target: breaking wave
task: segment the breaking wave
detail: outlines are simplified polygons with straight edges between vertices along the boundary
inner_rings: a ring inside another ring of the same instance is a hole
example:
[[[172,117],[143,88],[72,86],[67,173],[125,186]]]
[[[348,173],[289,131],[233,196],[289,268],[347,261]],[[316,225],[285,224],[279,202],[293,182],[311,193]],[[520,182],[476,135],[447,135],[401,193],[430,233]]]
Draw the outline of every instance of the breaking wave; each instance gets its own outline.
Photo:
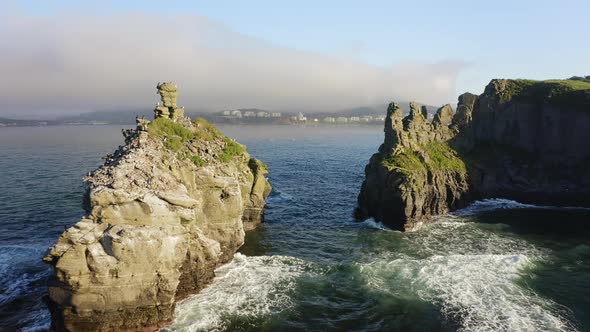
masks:
[[[381,230],[385,230],[389,231],[390,229],[386,227],[383,223],[375,220],[376,219],[370,218],[360,223],[364,226],[364,227],[377,229]]]
[[[416,234],[407,234],[408,238],[418,250],[413,253],[388,253],[373,257],[371,261],[360,265],[361,272],[366,279],[366,284],[371,290],[396,296],[408,292],[423,300],[437,305],[446,319],[456,325],[460,331],[567,331],[576,329],[569,323],[567,310],[550,300],[538,295],[532,290],[518,283],[519,279],[538,262],[545,260],[545,252],[520,239],[502,236],[479,229],[476,224],[451,222],[443,222],[431,225]],[[454,236],[461,241],[453,241]]]
[[[161,331],[215,331],[226,330],[231,322],[236,320],[255,322],[271,314],[277,313],[291,307],[293,303],[289,295],[295,288],[296,279],[306,273],[312,273],[312,264],[300,259],[287,256],[256,256],[250,257],[237,253],[231,262],[217,269],[214,281],[206,288],[198,294],[178,304],[175,314],[176,319],[173,324]]]
[[[0,247],[0,313],[5,312],[6,317],[1,318],[12,321],[15,325],[19,326],[21,331],[45,331],[49,328],[50,322],[49,314],[43,303],[38,297],[37,293],[44,293],[46,288],[45,281],[50,273],[50,268],[42,263],[41,258],[45,248],[35,247],[11,245]],[[24,298],[33,299],[37,299],[37,302],[32,302],[27,308],[27,313],[19,317],[8,317],[13,306]],[[2,330],[2,324],[0,324],[0,330]]]
[[[535,330],[554,331],[565,331],[573,329],[563,316],[558,305],[551,301],[538,296],[533,291],[519,287],[516,282],[520,276],[520,271],[531,264],[532,260],[525,255],[453,255],[449,256],[434,256],[424,259],[398,259],[390,261],[378,261],[365,265],[362,270],[366,276],[368,285],[379,291],[390,292],[394,284],[405,284],[421,299],[438,305],[447,319],[456,321],[462,331],[531,331]]]

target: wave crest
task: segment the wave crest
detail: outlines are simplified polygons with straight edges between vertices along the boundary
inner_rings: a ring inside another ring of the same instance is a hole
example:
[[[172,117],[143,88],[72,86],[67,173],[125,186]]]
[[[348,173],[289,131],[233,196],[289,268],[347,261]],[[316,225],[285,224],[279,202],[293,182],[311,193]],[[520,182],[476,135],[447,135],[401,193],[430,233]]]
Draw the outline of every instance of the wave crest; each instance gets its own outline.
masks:
[[[246,256],[237,252],[232,261],[216,270],[216,276],[211,285],[199,293],[178,304],[175,315],[176,318],[172,325],[161,331],[169,331],[179,330],[186,331],[214,331],[225,330],[234,318],[247,321],[254,321],[289,308],[293,305],[290,294],[295,287],[296,279],[303,274],[312,271],[312,265],[303,260],[287,256]]]

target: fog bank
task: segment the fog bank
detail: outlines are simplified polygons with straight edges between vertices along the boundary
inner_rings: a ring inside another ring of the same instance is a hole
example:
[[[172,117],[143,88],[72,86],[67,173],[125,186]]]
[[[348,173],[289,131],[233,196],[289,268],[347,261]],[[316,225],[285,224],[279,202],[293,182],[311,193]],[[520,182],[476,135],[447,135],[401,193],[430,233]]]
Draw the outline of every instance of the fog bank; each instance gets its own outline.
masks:
[[[0,114],[41,115],[69,114],[95,110],[107,110],[151,108],[157,99],[155,86],[160,81],[175,81],[180,87],[179,104],[190,110],[218,110],[231,108],[250,107],[284,111],[295,110],[334,111],[359,106],[382,104],[390,100],[414,100],[435,105],[455,101],[455,83],[457,75],[463,64],[457,61],[434,63],[406,62],[383,68],[360,62],[351,58],[301,51],[279,46],[229,30],[224,26],[203,16],[159,16],[130,14],[109,16],[94,16],[77,13],[64,13],[57,16],[46,17],[19,15],[3,16],[0,22],[0,71],[3,75],[0,85]],[[401,47],[399,52],[409,52]]]

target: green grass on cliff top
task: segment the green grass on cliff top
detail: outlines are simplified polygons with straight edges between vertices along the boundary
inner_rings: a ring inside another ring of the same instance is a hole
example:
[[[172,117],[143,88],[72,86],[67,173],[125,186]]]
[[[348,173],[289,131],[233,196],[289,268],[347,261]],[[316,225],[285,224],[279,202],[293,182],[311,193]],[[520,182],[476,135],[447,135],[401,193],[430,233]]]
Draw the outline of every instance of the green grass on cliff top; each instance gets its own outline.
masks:
[[[227,162],[232,159],[236,156],[241,154],[245,151],[245,147],[244,146],[229,138],[225,137],[224,140],[226,144],[225,145],[220,156],[220,160],[224,162]]]
[[[393,156],[386,158],[382,161],[383,165],[390,169],[396,168],[400,172],[407,175],[417,174],[417,172],[421,173],[427,170],[434,172],[455,172],[464,175],[468,172],[465,164],[455,151],[445,142],[434,141],[422,146],[423,152],[427,157],[423,161],[419,154],[422,152],[407,150]]]
[[[572,105],[589,103],[588,99],[581,91],[590,90],[590,82],[582,80],[547,80],[541,81],[522,79],[509,80],[504,90],[500,91],[500,96],[502,101],[507,101],[513,99],[531,99],[537,101],[548,100],[557,104],[567,104]]]
[[[194,133],[189,129],[185,127],[166,118],[160,117],[150,122],[148,126],[148,132],[150,136],[157,137],[177,137],[183,143],[195,138]]]
[[[217,139],[221,140],[225,143],[223,149],[218,155],[218,159],[224,162],[228,162],[236,156],[241,154],[245,151],[245,147],[220,133],[218,129],[204,119],[198,118],[194,121],[197,128],[195,131],[169,119],[161,117],[150,122],[148,126],[148,132],[150,136],[162,138],[166,137],[165,147],[175,152],[179,153],[184,150],[185,144],[191,141],[213,141]],[[203,166],[204,162],[199,156],[191,156],[190,159],[198,166]]]
[[[466,166],[462,159],[458,156],[457,152],[453,149],[445,142],[434,141],[424,146],[424,148],[428,155],[430,159],[430,163],[431,167],[438,170],[453,171],[463,174],[467,172]]]
[[[382,164],[389,169],[396,169],[400,172],[407,175],[411,175],[417,171],[426,171],[425,165],[420,159],[419,155],[414,151],[407,150],[393,156],[386,158],[382,160]]]
[[[195,131],[171,120],[166,118],[160,117],[150,122],[148,126],[148,132],[151,136],[158,137],[177,137],[184,143],[192,140],[194,141],[198,140],[211,141],[216,139],[220,139],[224,137],[217,128],[202,118],[197,118],[194,122],[197,127]]]

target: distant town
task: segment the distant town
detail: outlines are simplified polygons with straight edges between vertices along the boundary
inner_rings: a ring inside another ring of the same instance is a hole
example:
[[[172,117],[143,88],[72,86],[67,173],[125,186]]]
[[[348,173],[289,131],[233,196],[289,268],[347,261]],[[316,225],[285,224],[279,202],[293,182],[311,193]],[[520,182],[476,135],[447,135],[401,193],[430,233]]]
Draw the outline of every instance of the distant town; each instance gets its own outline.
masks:
[[[269,111],[253,108],[245,108],[219,111],[215,112],[187,112],[187,116],[193,118],[202,117],[213,123],[219,124],[287,125],[382,125],[385,119],[385,107],[361,107],[338,112],[305,112],[285,112]],[[38,120],[23,120],[0,117],[0,127],[19,127],[69,125],[135,125],[135,118],[144,116],[148,118],[152,116],[150,111],[129,111],[98,111],[61,117],[53,120],[42,119]],[[430,120],[435,108],[428,105]]]
[[[385,119],[385,115],[351,115],[333,114],[329,115],[313,114],[306,114],[302,112],[295,114],[284,114],[280,112],[271,112],[260,110],[251,110],[239,109],[237,110],[226,110],[219,112],[213,114],[212,121],[218,123],[242,123],[246,124],[250,123],[269,124],[382,124]]]

